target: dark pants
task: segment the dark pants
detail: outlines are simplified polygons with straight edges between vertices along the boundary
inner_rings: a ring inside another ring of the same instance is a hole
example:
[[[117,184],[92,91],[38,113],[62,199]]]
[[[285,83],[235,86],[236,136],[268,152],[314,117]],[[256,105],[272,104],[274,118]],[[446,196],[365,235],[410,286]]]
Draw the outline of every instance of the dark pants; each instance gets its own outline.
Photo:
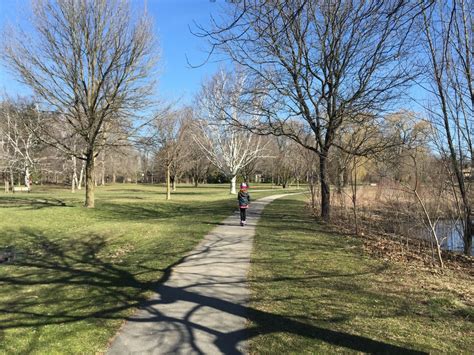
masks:
[[[246,212],[247,208],[240,208],[240,217],[241,221],[246,221]]]

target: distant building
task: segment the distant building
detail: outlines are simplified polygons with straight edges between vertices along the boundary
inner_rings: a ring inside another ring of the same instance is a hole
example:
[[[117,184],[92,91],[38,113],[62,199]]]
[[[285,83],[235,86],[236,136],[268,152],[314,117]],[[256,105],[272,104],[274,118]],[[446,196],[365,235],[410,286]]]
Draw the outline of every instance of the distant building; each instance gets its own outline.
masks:
[[[471,167],[469,166],[464,168],[463,167],[462,171],[464,178],[468,179],[472,179],[473,177],[473,172]]]

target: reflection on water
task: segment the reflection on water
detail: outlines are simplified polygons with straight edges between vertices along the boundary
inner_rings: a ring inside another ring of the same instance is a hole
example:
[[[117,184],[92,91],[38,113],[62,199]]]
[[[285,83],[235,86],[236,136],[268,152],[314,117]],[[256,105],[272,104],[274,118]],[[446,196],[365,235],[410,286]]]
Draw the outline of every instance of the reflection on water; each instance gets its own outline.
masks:
[[[441,245],[442,249],[447,250],[458,252],[463,252],[464,245],[462,237],[463,233],[463,227],[460,221],[443,220],[437,222],[436,228],[436,232],[438,237],[441,241]],[[425,238],[430,239],[431,237],[429,229],[425,229],[423,235]],[[474,254],[474,245],[473,245],[471,254]]]

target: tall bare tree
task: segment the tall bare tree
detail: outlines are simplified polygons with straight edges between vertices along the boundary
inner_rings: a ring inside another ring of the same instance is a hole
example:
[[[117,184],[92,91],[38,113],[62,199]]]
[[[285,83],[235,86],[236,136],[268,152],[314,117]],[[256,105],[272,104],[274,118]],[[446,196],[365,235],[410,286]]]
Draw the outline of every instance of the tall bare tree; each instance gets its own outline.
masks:
[[[191,113],[191,120],[186,123],[186,130],[185,143],[187,147],[188,153],[186,161],[186,167],[187,174],[193,182],[196,188],[200,182],[204,182],[210,171],[211,165],[210,161],[202,151],[197,141],[203,141],[202,132],[201,128],[193,124],[194,117],[194,113]],[[200,138],[196,137],[200,136]]]
[[[264,156],[265,147],[259,136],[231,125],[226,121],[225,116],[230,115],[236,121],[239,116],[243,116],[247,113],[241,109],[240,99],[246,77],[237,75],[235,76],[223,70],[219,70],[209,82],[205,84],[198,96],[198,120],[196,120],[196,128],[201,132],[193,137],[208,159],[231,181],[230,194],[236,194],[236,186],[237,176],[241,169],[250,164],[258,158]]]
[[[31,88],[42,101],[43,109],[51,112],[49,117],[51,124],[64,130],[44,130],[48,143],[86,162],[86,195],[85,206],[94,208],[94,177],[95,159],[104,146],[118,142],[111,142],[112,136],[117,140],[123,139],[123,134],[114,135],[108,134],[108,130],[130,125],[127,121],[148,104],[153,85],[149,77],[156,60],[151,23],[145,14],[138,18],[133,16],[128,1],[122,0],[33,0],[32,33],[12,29],[7,35],[8,40],[3,49],[3,58],[8,66],[17,74],[22,82]],[[64,132],[80,137],[84,149],[76,152],[68,143]]]
[[[183,171],[185,161],[190,153],[187,148],[186,139],[187,129],[189,122],[188,118],[190,114],[190,110],[187,107],[180,110],[167,110],[156,114],[155,118],[149,128],[148,137],[145,141],[145,146],[151,150],[156,160],[165,169],[166,191],[166,199],[171,200],[171,190],[175,188],[175,180]]]
[[[460,214],[463,222],[463,230],[464,250],[465,254],[471,255],[473,230],[472,221],[472,212],[470,194],[470,179],[473,174],[465,174],[466,170],[474,169],[473,141],[474,127],[474,48],[473,44],[474,18],[474,5],[472,1],[455,0],[448,2],[438,2],[435,6],[422,10],[421,28],[426,40],[424,42],[425,55],[422,59],[429,58],[429,65],[423,67],[428,76],[429,90],[432,99],[427,107],[429,116],[438,135],[438,146],[442,154],[448,158],[450,162],[449,166],[453,176],[454,186],[458,196]]]
[[[412,20],[413,3],[401,1],[372,1],[256,0],[247,0],[228,4],[232,14],[229,22],[214,21],[213,28],[203,30],[201,35],[209,39],[213,49],[224,54],[240,65],[249,75],[249,90],[248,99],[249,103],[261,102],[260,119],[257,124],[243,121],[239,116],[236,121],[229,115],[227,119],[258,134],[286,135],[319,156],[319,177],[321,188],[321,216],[327,220],[330,216],[330,186],[328,176],[328,160],[341,128],[347,121],[357,121],[362,113],[374,115],[388,109],[393,101],[400,97],[413,71],[404,65],[405,59],[409,55],[406,35]],[[297,125],[287,124],[291,121],[299,121],[304,124]]]

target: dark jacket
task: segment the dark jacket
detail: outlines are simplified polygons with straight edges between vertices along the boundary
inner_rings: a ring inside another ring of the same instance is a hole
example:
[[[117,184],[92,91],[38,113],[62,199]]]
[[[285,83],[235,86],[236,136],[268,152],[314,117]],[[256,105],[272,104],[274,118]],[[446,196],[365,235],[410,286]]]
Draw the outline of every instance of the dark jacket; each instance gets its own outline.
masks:
[[[239,206],[242,208],[248,207],[248,205],[250,202],[250,195],[247,193],[249,192],[239,191],[237,198],[238,198]]]

